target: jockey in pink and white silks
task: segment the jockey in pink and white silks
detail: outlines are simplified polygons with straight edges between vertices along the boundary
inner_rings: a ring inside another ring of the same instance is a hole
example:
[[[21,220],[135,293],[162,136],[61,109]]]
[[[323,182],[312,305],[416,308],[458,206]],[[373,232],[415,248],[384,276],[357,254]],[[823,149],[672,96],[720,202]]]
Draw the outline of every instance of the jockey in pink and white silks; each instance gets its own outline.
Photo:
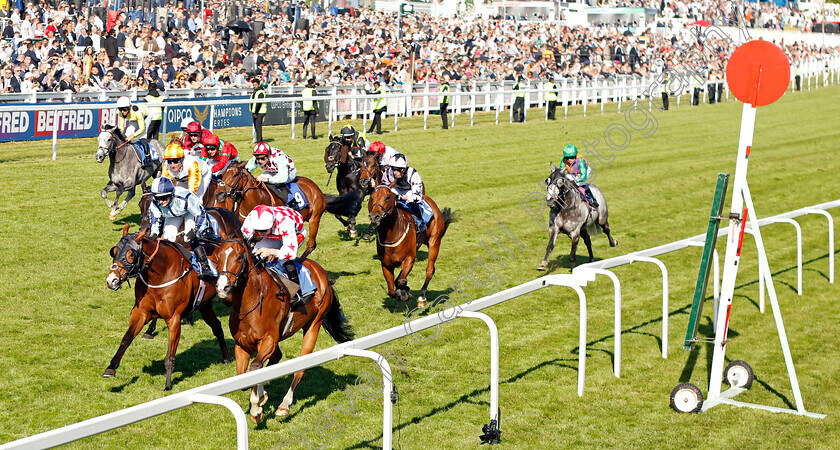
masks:
[[[201,269],[200,277],[211,277],[215,275],[208,262],[207,256],[203,248],[198,242],[197,235],[202,236],[210,235],[216,238],[217,234],[213,228],[213,223],[208,217],[199,197],[187,189],[175,186],[169,178],[161,177],[153,181],[151,189],[153,201],[149,209],[150,220],[149,233],[150,237],[161,236],[167,241],[175,242],[180,228],[184,228],[183,233],[190,248],[195,255]]]
[[[248,214],[243,223],[241,230],[246,241],[256,242],[253,248],[253,255],[270,260],[276,260],[276,264],[282,265],[291,281],[300,285],[297,270],[294,263],[300,245],[305,238],[304,220],[300,213],[291,208],[284,206],[278,206],[258,205]],[[292,304],[300,300],[299,294],[292,298]]]

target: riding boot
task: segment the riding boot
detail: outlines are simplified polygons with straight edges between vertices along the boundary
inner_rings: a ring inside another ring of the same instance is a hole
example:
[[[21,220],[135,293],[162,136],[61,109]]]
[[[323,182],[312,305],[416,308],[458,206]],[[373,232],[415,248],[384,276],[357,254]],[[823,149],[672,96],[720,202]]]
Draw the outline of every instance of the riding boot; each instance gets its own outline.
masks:
[[[589,199],[590,204],[593,208],[597,208],[599,205],[589,187],[587,186],[585,189],[586,194],[588,201]]]
[[[299,286],[300,285],[299,278],[296,266],[292,260],[288,260],[283,263],[283,266],[287,275],[288,279]],[[293,306],[303,301],[299,289],[295,294],[290,301]]]
[[[201,272],[198,277],[204,279],[209,278],[214,278],[215,276],[210,266],[206,253],[202,245],[198,245],[193,248],[193,252],[200,267]]]
[[[153,165],[151,156],[151,152],[150,145],[148,144],[143,146],[142,146],[144,153],[145,158],[143,164],[144,167],[148,167]]]

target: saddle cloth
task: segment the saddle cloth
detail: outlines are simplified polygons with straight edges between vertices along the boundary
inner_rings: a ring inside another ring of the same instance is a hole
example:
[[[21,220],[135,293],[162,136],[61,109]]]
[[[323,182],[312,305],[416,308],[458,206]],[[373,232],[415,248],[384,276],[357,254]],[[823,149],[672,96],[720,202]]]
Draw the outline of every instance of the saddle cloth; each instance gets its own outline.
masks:
[[[316,284],[312,281],[311,272],[307,268],[297,261],[294,262],[298,272],[298,277],[300,284],[300,288],[301,296],[304,297],[311,292],[315,291],[317,288]],[[266,266],[282,276],[288,280],[288,276],[285,271],[284,267],[280,264],[273,263]]]
[[[157,150],[153,147],[149,145],[149,140],[144,138],[135,141],[133,146],[136,155],[138,159],[141,163],[146,163],[145,158],[145,150],[148,149],[152,161],[159,161],[160,157],[161,156],[157,154]]]

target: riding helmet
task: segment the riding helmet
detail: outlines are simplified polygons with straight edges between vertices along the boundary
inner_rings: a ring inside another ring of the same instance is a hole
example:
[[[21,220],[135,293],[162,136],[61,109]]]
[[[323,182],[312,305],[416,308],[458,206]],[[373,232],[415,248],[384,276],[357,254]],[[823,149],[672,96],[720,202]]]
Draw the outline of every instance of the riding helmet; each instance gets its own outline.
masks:
[[[342,128],[340,133],[342,137],[352,137],[354,136],[356,132],[354,128],[349,125],[347,125]]]
[[[397,169],[406,169],[407,167],[407,157],[402,154],[398,154],[394,156],[393,160],[390,165],[392,168]]]
[[[255,145],[253,152],[253,155],[266,155],[266,156],[270,155],[271,147],[265,142],[260,142]]]
[[[131,105],[130,99],[126,96],[122,96],[118,98],[116,106],[118,108],[129,108]]]
[[[563,152],[563,157],[566,158],[572,157],[576,157],[578,153],[578,150],[576,146],[572,144],[568,144],[570,145],[565,146]]]
[[[152,183],[151,190],[152,194],[156,197],[163,197],[171,195],[174,191],[174,184],[169,178],[165,177],[161,177],[155,179]]]
[[[176,141],[171,141],[167,146],[164,152],[164,159],[176,159],[184,157],[184,151],[182,145]]]
[[[220,144],[220,140],[218,136],[214,134],[211,133],[204,136],[201,141],[201,144],[205,146],[219,146]]]
[[[202,130],[201,124],[197,121],[193,121],[188,124],[186,128],[186,132],[189,133],[200,133]]]

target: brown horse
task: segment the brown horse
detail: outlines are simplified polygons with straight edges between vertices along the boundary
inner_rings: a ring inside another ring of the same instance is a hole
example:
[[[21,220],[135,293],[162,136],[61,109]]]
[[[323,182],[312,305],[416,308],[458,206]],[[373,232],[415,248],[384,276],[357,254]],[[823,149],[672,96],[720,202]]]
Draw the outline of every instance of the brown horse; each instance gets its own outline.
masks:
[[[207,214],[213,217],[219,225],[218,229],[221,240],[236,238],[242,239],[241,224],[235,214],[227,209],[214,207],[206,207]],[[143,194],[139,202],[141,214],[141,220],[140,227],[142,231],[148,229],[150,222],[149,209],[153,200],[149,187],[143,185]],[[157,319],[153,319],[142,337],[146,339],[153,339],[157,324]],[[183,235],[179,234],[176,242],[182,245],[186,245]],[[192,314],[187,319],[192,326]]]
[[[135,303],[131,311],[129,326],[116,353],[102,376],[113,377],[127,348],[149,320],[160,317],[164,319],[169,329],[169,344],[164,362],[166,373],[165,391],[171,390],[171,381],[181,329],[181,317],[197,308],[219,342],[224,364],[231,361],[225,342],[221,324],[213,309],[211,300],[215,294],[215,286],[207,283],[202,297],[193,301],[199,290],[200,280],[188,261],[175,244],[159,239],[155,240],[145,237],[146,230],[128,235],[129,223],[123,228],[123,237],[111,251],[113,263],[106,279],[108,287],[116,292],[128,278],[137,276],[138,280],[135,285]],[[207,248],[208,256],[214,248]]]
[[[365,156],[362,161],[360,180],[361,187],[364,189],[366,194],[370,194],[373,188],[381,183],[383,173],[382,171],[382,167],[378,158],[371,156]]]
[[[274,206],[285,205],[285,199],[278,198],[263,182],[257,181],[245,167],[245,162],[231,164],[224,172],[216,190],[212,205],[225,208],[237,214],[240,220],[244,220],[248,213],[256,206],[262,204]],[[310,179],[303,177],[297,177],[297,183],[306,197],[309,205],[300,212],[305,221],[309,222],[309,235],[306,249],[301,257],[306,258],[316,247],[316,239],[321,217],[325,210],[333,214],[348,215],[358,202],[355,195],[341,196],[337,197],[323,194],[320,188]]]
[[[243,241],[238,239],[232,239],[223,242],[218,251],[220,275],[216,287],[220,298],[231,298],[230,331],[236,343],[235,352],[237,374],[261,368],[267,359],[269,365],[277,363],[283,355],[277,343],[292,336],[300,329],[304,334],[300,356],[312,353],[322,325],[338,343],[350,341],[354,337],[352,329],[344,316],[336,294],[323,268],[314,261],[307,259],[302,263],[310,272],[317,288],[313,296],[306,296],[304,304],[291,307],[289,293],[265,267],[263,261],[258,261]],[[258,424],[263,418],[262,406],[266,403],[268,396],[262,384],[254,387],[250,399],[250,419]],[[296,372],[288,392],[275,412],[279,416],[287,416],[294,399],[294,392],[306,371]],[[255,352],[255,358],[248,366],[249,360]]]
[[[342,144],[340,136],[330,136],[330,142],[325,149],[324,161],[326,170],[332,177],[333,170],[338,169],[336,185],[340,195],[354,193],[358,200],[358,204],[353,215],[349,216],[346,220],[342,217],[337,215],[336,218],[345,226],[345,230],[349,233],[350,237],[357,237],[356,224],[356,215],[360,211],[362,202],[367,190],[360,183],[360,179],[362,168],[362,164],[350,155],[348,144]]]
[[[424,195],[424,199],[433,210],[434,215],[426,230],[420,236],[416,232],[416,225],[414,217],[411,213],[397,206],[397,195],[391,191],[390,186],[380,185],[374,189],[369,201],[369,209],[371,224],[376,227],[377,252],[388,287],[388,295],[401,301],[407,301],[411,299],[407,282],[407,278],[415,262],[417,250],[424,244],[428,246],[428,258],[425,281],[418,299],[418,307],[423,308],[427,306],[426,295],[428,286],[435,271],[435,262],[438,255],[442,239],[448,227],[456,219],[449,207],[441,211],[431,198]],[[394,269],[400,266],[400,273],[395,284],[394,277]]]

